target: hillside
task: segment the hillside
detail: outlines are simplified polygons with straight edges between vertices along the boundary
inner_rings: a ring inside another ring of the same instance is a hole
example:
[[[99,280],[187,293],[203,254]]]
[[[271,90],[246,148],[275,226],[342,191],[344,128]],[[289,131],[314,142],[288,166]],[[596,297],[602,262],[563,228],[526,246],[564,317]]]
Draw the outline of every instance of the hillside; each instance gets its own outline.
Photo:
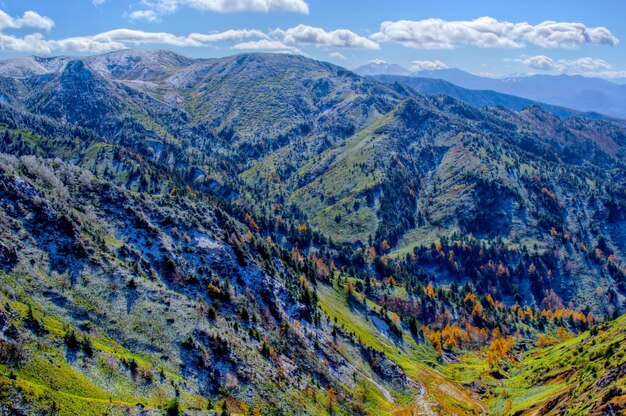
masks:
[[[598,113],[577,111],[562,107],[551,105],[512,95],[500,93],[490,90],[474,90],[460,87],[444,80],[435,78],[424,78],[413,76],[381,75],[370,76],[379,81],[391,84],[398,82],[409,87],[422,94],[433,95],[443,94],[451,96],[460,100],[472,106],[481,107],[501,106],[514,111],[520,111],[535,105],[540,107],[550,113],[560,117],[579,117],[593,119],[599,119],[624,124],[624,120],[618,118],[606,116]]]
[[[550,113],[535,104],[517,111],[500,107],[476,107],[447,95],[425,95],[398,83],[381,83],[330,64],[285,54],[253,54],[195,61],[167,51],[131,50],[89,57],[21,58],[0,64],[0,386],[0,407],[6,414],[390,414],[503,414],[510,398],[512,414],[533,414],[540,405],[553,412],[569,406],[578,414],[622,408],[621,355],[588,370],[571,355],[566,375],[545,376],[565,349],[595,341],[598,349],[585,347],[584,357],[606,348],[622,329],[626,295],[625,159],[626,127],[611,122]],[[576,385],[577,376],[598,393],[592,401],[561,393]]]
[[[470,354],[461,358],[460,362],[448,365],[449,374],[479,388],[489,400],[488,413],[499,415],[513,414],[524,415],[536,414],[551,415],[570,414],[591,415],[622,414],[626,409],[624,339],[626,320],[622,317],[616,320],[599,325],[578,336],[552,337],[541,338],[536,345],[528,345],[515,351],[510,361],[495,370],[478,355]]]
[[[622,119],[626,118],[626,113],[624,109],[626,88],[618,79],[609,81],[601,78],[586,77],[578,75],[543,75],[515,76],[500,78],[493,78],[475,75],[456,68],[450,68],[430,70],[410,71],[398,65],[381,65],[369,64],[355,69],[355,72],[365,76],[384,75],[397,75],[442,80],[463,88],[473,90],[488,90],[532,100],[556,106],[568,108],[584,112],[590,112],[602,114]],[[394,69],[389,72],[388,67]]]
[[[3,153],[1,185],[2,197],[2,306],[0,310],[2,406],[7,413],[36,414],[49,411],[65,414],[100,414],[106,410],[116,413],[176,405],[193,412],[225,407],[224,398],[233,411],[241,411],[243,405],[262,408],[264,412],[288,413],[296,400],[300,403],[297,411],[318,414],[336,406],[336,412],[350,414],[360,408],[385,406],[392,410],[397,401],[409,401],[411,392],[419,388],[393,362],[379,357],[376,366],[370,365],[368,344],[359,344],[346,332],[334,330],[323,309],[316,310],[318,295],[301,272],[309,265],[250,232],[197,194],[184,195],[171,191],[163,195],[134,194],[91,175],[88,171],[30,156],[18,159]],[[428,348],[413,345],[405,347],[416,356],[433,354]],[[342,404],[326,404],[328,388],[333,388]]]

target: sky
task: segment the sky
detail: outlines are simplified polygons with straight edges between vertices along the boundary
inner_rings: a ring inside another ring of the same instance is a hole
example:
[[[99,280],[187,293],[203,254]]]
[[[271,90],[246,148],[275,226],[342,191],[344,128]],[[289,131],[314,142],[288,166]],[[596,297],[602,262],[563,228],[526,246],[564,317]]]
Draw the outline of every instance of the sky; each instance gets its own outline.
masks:
[[[540,73],[557,74],[576,74],[609,78],[626,78],[626,1],[619,0],[403,0],[33,0],[0,0],[0,58],[33,55],[46,56],[96,54],[126,48],[166,48],[191,57],[205,58],[218,57],[248,52],[275,52],[300,54],[353,69],[369,62],[397,63],[414,70],[456,67],[483,76],[503,76]]]

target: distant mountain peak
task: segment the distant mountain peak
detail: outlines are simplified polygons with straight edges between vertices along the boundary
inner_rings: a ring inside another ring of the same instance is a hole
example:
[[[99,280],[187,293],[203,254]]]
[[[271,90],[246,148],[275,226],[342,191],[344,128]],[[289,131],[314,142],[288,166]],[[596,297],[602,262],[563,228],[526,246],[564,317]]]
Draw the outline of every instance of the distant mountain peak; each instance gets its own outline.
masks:
[[[355,69],[354,72],[360,75],[364,76],[385,74],[392,75],[401,75],[408,76],[412,74],[410,70],[400,65],[396,64],[389,64],[383,61],[373,61],[366,64]]]
[[[89,65],[99,72],[108,74],[114,78],[124,80],[140,80],[144,81],[161,79],[187,66],[191,65],[197,61],[167,50],[131,49],[125,49],[87,58]]]
[[[602,114],[623,119],[626,118],[626,102],[625,85],[620,85],[619,80],[610,80],[579,75],[561,74],[548,74],[520,75],[498,78],[475,75],[457,68],[448,68],[400,73],[389,69],[394,65],[370,63],[354,70],[362,76],[395,75],[443,80],[460,87],[470,90],[487,90],[548,104],[554,106],[568,108],[582,112]]]

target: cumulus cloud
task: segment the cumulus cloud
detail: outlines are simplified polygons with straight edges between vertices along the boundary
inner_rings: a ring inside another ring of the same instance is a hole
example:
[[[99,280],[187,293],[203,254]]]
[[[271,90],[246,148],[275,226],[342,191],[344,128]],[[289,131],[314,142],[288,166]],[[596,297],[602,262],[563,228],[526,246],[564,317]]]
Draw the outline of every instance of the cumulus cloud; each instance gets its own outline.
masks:
[[[344,60],[347,59],[342,53],[338,52],[331,52],[330,54],[329,52],[329,57],[336,59]]]
[[[242,29],[238,29],[236,30],[232,29],[223,32],[207,34],[193,33],[187,36],[191,39],[204,44],[209,43],[223,41],[228,41],[239,40],[249,38],[267,38],[268,36],[264,33],[258,30]]]
[[[360,36],[349,30],[341,29],[330,31],[325,31],[324,29],[300,24],[301,25],[285,30],[277,29],[270,34],[285,43],[292,44],[308,44],[320,47],[357,48],[361,49],[380,49],[379,44],[365,37]]]
[[[14,51],[50,54],[56,51],[93,52],[97,53],[141,45],[165,45],[179,47],[198,47],[210,45],[218,42],[239,41],[256,37],[258,41],[239,43],[234,49],[277,50],[298,53],[302,53],[297,46],[304,45],[332,48],[380,49],[378,43],[346,29],[327,31],[321,28],[304,25],[299,25],[285,30],[277,29],[269,33],[251,29],[235,29],[217,33],[193,33],[186,35],[177,35],[166,32],[154,32],[124,28],[116,29],[88,36],[79,36],[57,40],[47,39],[40,33],[34,33],[21,37],[14,36],[4,33],[5,29],[34,28],[49,30],[54,26],[54,22],[49,18],[32,11],[25,12],[22,17],[12,17],[0,9],[0,51]],[[182,5],[204,9],[214,9],[218,11],[251,10],[269,10],[273,8],[282,8],[288,10],[301,8],[308,5],[302,0],[141,0],[144,5],[152,5],[156,9],[135,10],[130,15],[131,19],[158,21],[163,10],[175,10]],[[341,59],[337,53],[336,58]],[[97,2],[103,0],[91,0]]]
[[[258,41],[239,43],[234,49],[269,50],[278,50],[301,54],[296,45],[313,45],[318,47],[376,49],[380,46],[371,40],[344,29],[329,31],[323,29],[302,25],[285,30],[277,29],[268,34],[254,29],[233,29],[218,33],[193,33],[182,36],[176,35],[166,32],[153,32],[126,28],[116,29],[89,36],[82,36],[56,40],[47,40],[40,34],[33,34],[23,38],[18,38],[0,33],[0,50],[27,51],[45,54],[49,54],[56,50],[63,51],[91,52],[96,53],[114,50],[132,46],[151,45],[165,45],[179,47],[200,47],[214,44],[218,42],[239,41],[256,37]]]
[[[413,61],[410,69],[413,71],[438,70],[448,68],[448,65],[441,61],[436,60],[434,61]]]
[[[448,21],[434,18],[417,21],[402,20],[393,22],[387,21],[382,23],[378,32],[370,37],[374,40],[380,42],[396,42],[412,48],[427,49],[452,49],[461,45],[470,45],[483,48],[522,48],[529,44],[533,44],[545,48],[567,48],[572,49],[584,44],[594,44],[617,45],[620,41],[605,27],[588,27],[581,23],[567,22],[545,21],[535,25],[524,22],[518,23],[497,20],[491,17],[482,17],[471,21]]]
[[[98,34],[91,37],[94,41],[106,43],[111,42],[116,42],[124,44],[136,45],[155,44],[161,44],[181,47],[202,46],[202,43],[188,36],[178,36],[165,32],[147,32],[139,30],[127,29],[117,29]]]
[[[561,64],[565,65],[568,69],[587,73],[594,72],[606,71],[612,69],[612,65],[605,61],[601,59],[596,59],[588,57],[578,58],[578,59],[569,61],[565,60],[559,61]]]
[[[117,29],[88,36],[79,36],[56,40],[45,39],[41,33],[30,34],[22,38],[11,36],[0,32],[0,51],[12,51],[31,52],[49,55],[55,51],[70,52],[100,53],[127,48],[131,46],[154,45],[165,45],[179,47],[198,47],[207,46],[222,41],[233,41],[252,38],[267,38],[267,35],[260,31],[247,29],[233,30],[217,33],[193,33],[183,36],[179,36],[165,32],[151,32],[129,29]]]
[[[54,21],[48,17],[39,14],[33,11],[25,11],[22,17],[14,18],[2,10],[0,10],[0,30],[10,29],[33,28],[43,29],[48,31],[54,27]]]
[[[153,10],[145,9],[147,10],[137,10],[130,13],[129,17],[131,21],[142,20],[149,22],[156,22],[160,20],[159,14]]]
[[[519,62],[534,70],[542,72],[548,72],[571,73],[603,76],[610,77],[617,77],[625,71],[613,71],[613,66],[604,60],[588,57],[583,57],[571,60],[560,59],[556,60],[545,55],[537,55],[535,56],[523,56],[515,61]]]
[[[159,16],[174,13],[182,7],[187,7],[202,11],[223,12],[269,12],[275,10],[308,14],[309,10],[308,5],[305,0],[142,0],[145,9],[135,11],[130,14],[131,19],[137,20],[142,19],[150,21],[157,21]]]
[[[233,49],[242,50],[268,50],[278,52],[285,52],[297,54],[302,54],[302,52],[297,48],[276,40],[262,39],[263,40],[245,42],[237,44],[232,47]]]
[[[535,56],[532,56],[519,59],[518,61],[524,64],[530,68],[541,71],[560,71],[561,67],[556,61],[549,57],[544,55],[539,55]]]

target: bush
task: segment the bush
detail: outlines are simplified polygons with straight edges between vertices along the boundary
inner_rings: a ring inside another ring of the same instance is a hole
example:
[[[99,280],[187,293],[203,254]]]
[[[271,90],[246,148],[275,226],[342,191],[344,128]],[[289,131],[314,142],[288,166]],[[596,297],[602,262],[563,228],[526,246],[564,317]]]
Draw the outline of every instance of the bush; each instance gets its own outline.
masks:
[[[73,349],[78,349],[80,345],[78,339],[74,330],[72,329],[71,329],[67,331],[66,332],[64,336],[64,341],[68,348]]]
[[[179,403],[177,399],[171,399],[166,405],[164,409],[167,416],[176,416],[180,415],[180,407]]]
[[[10,367],[17,367],[24,361],[25,357],[25,353],[22,345],[19,343],[11,341],[0,341],[0,364],[6,365]]]

